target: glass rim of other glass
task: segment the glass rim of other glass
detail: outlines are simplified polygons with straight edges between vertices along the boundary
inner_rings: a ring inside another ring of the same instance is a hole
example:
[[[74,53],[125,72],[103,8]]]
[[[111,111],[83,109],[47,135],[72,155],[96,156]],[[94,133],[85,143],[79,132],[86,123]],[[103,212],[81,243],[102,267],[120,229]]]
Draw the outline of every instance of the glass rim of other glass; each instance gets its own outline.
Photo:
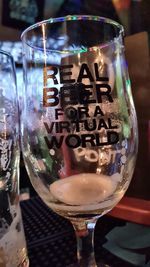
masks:
[[[13,57],[11,53],[6,51],[2,49],[0,49],[0,53],[9,58],[10,58],[13,69],[14,72],[16,73],[15,69],[15,62]],[[15,77],[16,75],[15,73]]]
[[[14,81],[15,83],[17,96],[18,96],[17,83],[17,79],[16,70],[15,61],[11,53],[3,50],[1,49],[0,48],[0,53],[10,59],[13,73],[14,73]]]

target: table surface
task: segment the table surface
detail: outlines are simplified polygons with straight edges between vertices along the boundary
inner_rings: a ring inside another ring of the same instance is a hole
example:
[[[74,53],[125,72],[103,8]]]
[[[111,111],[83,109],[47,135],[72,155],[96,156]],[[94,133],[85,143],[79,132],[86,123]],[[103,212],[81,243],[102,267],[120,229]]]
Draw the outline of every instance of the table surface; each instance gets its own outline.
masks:
[[[25,201],[21,201],[21,206],[24,226],[29,258],[30,260],[30,267],[64,267],[76,261],[76,241],[72,225],[65,219],[56,214],[47,207],[39,197],[35,197]],[[112,267],[131,267],[135,266],[150,267],[150,227],[138,224],[136,224],[108,216],[104,216],[98,220],[95,231],[95,252],[97,261],[101,260]]]

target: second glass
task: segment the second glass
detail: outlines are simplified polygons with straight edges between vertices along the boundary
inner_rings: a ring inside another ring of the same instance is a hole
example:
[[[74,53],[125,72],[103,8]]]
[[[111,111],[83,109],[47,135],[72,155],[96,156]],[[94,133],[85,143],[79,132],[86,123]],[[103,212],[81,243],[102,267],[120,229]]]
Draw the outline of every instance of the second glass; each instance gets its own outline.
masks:
[[[15,70],[14,61],[11,55],[3,51],[0,51],[0,266],[5,267],[28,267],[29,265],[27,254],[25,238],[19,201],[19,174],[20,152],[19,118],[18,101],[16,83],[16,75]]]
[[[123,35],[123,29],[121,25],[108,19],[92,16],[67,16],[67,17],[47,20],[32,26],[23,32],[22,36],[23,46],[25,89],[24,108],[22,118],[22,143],[25,162],[30,178],[35,189],[48,206],[61,215],[69,219],[72,223],[76,232],[78,248],[78,266],[96,266],[94,257],[93,238],[93,232],[97,219],[112,209],[124,195],[130,183],[134,169],[137,151],[137,126],[136,115],[133,102],[127,68],[124,56]],[[97,266],[105,266],[102,262]]]

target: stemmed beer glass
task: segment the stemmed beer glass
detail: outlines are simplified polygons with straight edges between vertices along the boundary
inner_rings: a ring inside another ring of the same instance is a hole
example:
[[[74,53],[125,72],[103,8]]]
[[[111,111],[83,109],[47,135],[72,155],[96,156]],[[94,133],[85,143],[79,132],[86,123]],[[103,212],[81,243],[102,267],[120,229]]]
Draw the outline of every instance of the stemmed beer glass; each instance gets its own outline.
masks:
[[[70,220],[75,230],[77,238],[77,250],[78,266],[106,266],[102,263],[96,263],[94,256],[93,237],[94,229],[97,219],[111,210],[123,196],[127,189],[131,180],[136,160],[138,137],[136,115],[132,97],[127,67],[124,54],[123,35],[123,27],[114,21],[106,18],[94,16],[66,16],[68,17],[54,18],[38,23],[25,30],[22,34],[25,91],[22,118],[22,144],[25,164],[32,183],[37,192],[43,200],[52,210]]]

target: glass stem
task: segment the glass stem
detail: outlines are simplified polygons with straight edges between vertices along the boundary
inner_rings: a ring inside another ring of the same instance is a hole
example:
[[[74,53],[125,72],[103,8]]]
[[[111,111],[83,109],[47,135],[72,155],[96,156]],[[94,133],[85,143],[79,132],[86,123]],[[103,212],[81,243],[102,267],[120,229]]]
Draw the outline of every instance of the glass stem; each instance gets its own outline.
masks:
[[[78,227],[79,225],[77,225],[73,224],[75,230],[77,241],[77,254],[78,266],[81,267],[97,267],[95,259],[94,246],[94,231],[96,223],[96,221],[92,222],[90,222],[82,224],[83,228],[81,226],[81,222],[80,225],[80,230]]]

